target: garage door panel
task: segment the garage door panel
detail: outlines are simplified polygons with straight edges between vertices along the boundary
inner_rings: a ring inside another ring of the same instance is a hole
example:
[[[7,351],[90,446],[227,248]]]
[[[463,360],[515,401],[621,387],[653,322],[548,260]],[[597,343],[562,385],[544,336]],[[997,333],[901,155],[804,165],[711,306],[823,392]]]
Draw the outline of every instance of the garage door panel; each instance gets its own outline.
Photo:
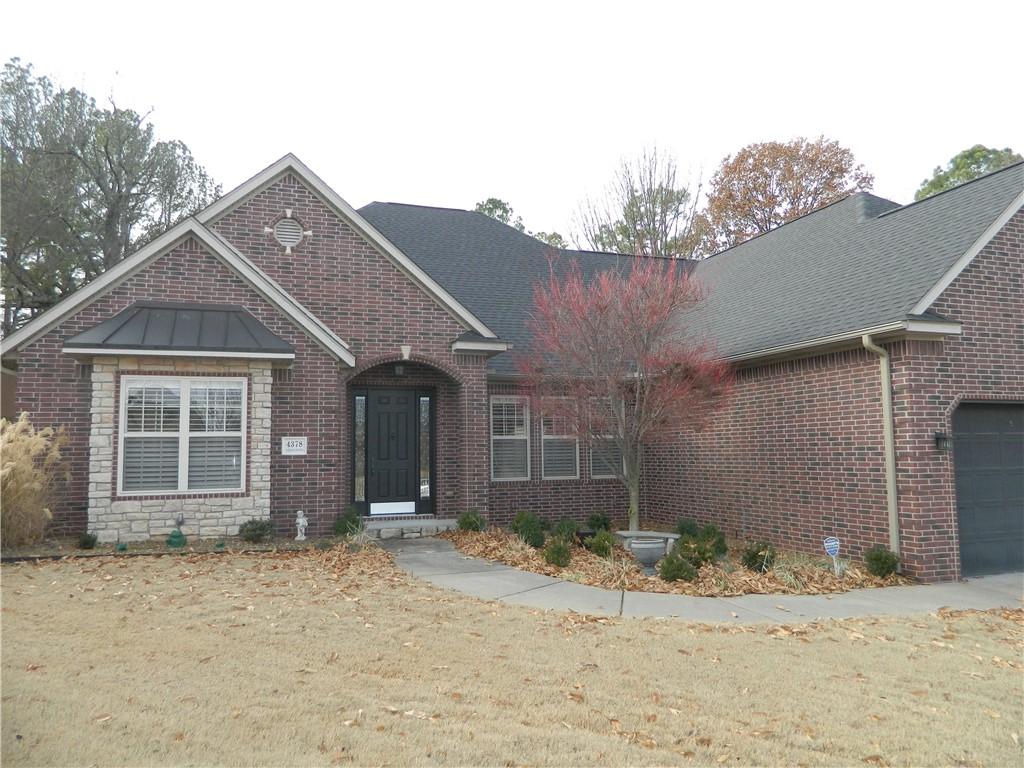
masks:
[[[954,414],[954,458],[962,572],[967,576],[1024,569],[1024,404],[962,404]]]

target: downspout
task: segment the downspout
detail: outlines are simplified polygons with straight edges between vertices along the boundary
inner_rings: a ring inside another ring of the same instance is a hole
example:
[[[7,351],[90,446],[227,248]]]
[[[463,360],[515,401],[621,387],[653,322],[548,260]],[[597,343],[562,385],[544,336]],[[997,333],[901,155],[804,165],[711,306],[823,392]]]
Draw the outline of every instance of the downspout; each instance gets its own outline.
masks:
[[[870,334],[864,334],[862,338],[863,347],[879,357],[882,400],[883,434],[885,461],[886,489],[889,535],[889,547],[892,552],[900,554],[900,537],[898,511],[895,443],[893,417],[891,372],[890,357],[888,351],[874,343]]]

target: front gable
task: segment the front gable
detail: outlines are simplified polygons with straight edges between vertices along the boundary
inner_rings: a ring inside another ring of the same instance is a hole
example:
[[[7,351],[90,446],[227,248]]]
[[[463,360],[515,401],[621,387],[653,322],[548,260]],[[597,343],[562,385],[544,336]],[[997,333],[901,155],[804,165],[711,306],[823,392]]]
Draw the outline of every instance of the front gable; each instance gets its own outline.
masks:
[[[380,233],[298,160],[288,155],[199,214],[199,218],[281,284],[341,336],[359,339],[357,353],[364,354],[376,346],[375,333],[363,333],[372,326],[393,324],[397,315],[409,316],[413,323],[402,321],[398,327],[412,331],[412,342],[441,337],[448,353],[455,339],[470,330],[489,340],[497,336],[435,280]],[[300,242],[287,246],[276,240],[274,228],[282,219],[287,219]]]

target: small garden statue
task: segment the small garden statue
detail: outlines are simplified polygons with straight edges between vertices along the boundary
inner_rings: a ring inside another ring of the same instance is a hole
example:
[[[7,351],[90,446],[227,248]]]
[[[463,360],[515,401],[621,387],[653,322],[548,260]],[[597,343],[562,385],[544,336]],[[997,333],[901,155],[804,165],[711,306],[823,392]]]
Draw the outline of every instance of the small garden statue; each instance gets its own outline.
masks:
[[[308,521],[301,509],[296,514],[296,519],[295,523],[297,532],[295,539],[297,541],[302,541],[306,540],[305,532],[308,524]]]

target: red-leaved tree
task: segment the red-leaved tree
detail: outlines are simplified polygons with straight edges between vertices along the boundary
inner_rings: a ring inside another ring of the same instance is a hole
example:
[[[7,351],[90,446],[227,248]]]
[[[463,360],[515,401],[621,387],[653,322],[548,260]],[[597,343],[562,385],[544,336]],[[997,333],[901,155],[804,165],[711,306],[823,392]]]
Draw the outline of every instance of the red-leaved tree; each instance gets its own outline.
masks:
[[[624,272],[609,270],[586,280],[576,262],[561,279],[552,268],[548,281],[535,287],[533,313],[528,325],[533,337],[530,350],[518,360],[520,369],[546,432],[576,437],[593,451],[593,460],[603,474],[617,477],[628,489],[630,530],[638,530],[641,465],[645,446],[677,437],[681,429],[699,426],[723,403],[731,382],[731,367],[715,357],[709,344],[686,333],[686,314],[704,299],[705,292],[683,263],[644,257],[633,261],[632,269]]]

